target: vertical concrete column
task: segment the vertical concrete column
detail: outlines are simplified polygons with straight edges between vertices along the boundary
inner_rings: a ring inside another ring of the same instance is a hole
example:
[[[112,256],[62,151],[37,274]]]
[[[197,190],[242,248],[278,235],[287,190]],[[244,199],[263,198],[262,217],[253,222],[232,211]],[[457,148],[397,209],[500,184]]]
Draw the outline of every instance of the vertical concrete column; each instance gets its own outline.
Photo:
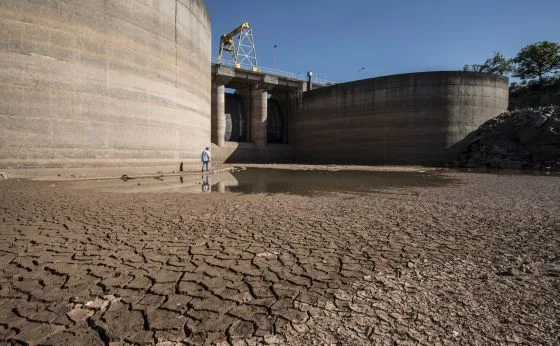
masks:
[[[225,193],[225,185],[223,181],[219,181],[217,185],[218,185],[218,192],[221,193]]]
[[[267,96],[267,91],[263,89],[256,89],[252,91],[251,108],[251,142],[259,146],[266,146],[267,140]]]
[[[211,138],[213,143],[220,147],[224,146],[225,136],[225,85],[213,85],[211,97],[212,97],[211,108]]]

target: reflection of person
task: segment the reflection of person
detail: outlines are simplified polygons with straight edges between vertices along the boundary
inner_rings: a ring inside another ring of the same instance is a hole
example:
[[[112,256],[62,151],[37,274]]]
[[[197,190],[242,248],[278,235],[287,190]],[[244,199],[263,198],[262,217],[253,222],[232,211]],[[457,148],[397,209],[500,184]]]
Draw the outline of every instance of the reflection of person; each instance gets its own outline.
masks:
[[[203,175],[202,178],[202,192],[210,192],[210,185],[208,179],[208,175]]]
[[[206,167],[206,171],[208,172],[209,168],[209,164],[211,157],[210,150],[209,152],[209,147],[206,147],[201,156],[202,164],[202,171],[203,173]]]

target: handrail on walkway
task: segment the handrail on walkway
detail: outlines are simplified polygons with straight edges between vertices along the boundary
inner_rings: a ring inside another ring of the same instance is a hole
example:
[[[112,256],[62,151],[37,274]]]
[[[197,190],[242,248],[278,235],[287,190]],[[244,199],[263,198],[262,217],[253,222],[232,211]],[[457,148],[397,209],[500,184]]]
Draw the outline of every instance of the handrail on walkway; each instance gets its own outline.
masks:
[[[266,67],[259,67],[259,71],[268,74],[287,78],[300,81],[305,82],[307,81],[307,77],[299,73],[295,73],[283,71]],[[326,85],[333,85],[337,82],[327,80],[326,78],[321,78],[317,75],[312,76],[312,82],[317,84]],[[233,61],[229,60],[222,59],[221,65],[230,67],[234,67]],[[247,65],[241,65],[241,69],[252,71],[252,67]],[[211,63],[218,64],[218,60],[215,56],[211,58]]]

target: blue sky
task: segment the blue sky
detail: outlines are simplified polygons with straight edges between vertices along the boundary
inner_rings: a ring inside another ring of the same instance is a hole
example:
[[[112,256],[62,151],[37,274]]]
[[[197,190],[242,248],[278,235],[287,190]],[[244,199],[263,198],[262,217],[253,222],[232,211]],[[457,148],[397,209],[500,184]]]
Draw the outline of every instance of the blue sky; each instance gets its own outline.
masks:
[[[400,73],[436,70],[459,70],[466,64],[481,63],[496,50],[508,57],[513,57],[525,45],[539,41],[548,40],[560,43],[560,0],[471,0],[467,1],[447,0],[387,1],[365,0],[206,0],[212,22],[213,56],[217,56],[219,35],[229,32],[246,20],[253,26],[259,65],[271,68],[276,55],[276,69],[304,74],[309,70],[336,82]],[[273,54],[274,44],[278,45]]]

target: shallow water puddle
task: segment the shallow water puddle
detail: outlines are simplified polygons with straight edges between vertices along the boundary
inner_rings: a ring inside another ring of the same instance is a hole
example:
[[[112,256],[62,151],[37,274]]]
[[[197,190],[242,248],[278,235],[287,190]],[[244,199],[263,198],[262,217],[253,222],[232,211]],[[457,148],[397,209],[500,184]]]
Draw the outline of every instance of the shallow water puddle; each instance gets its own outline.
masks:
[[[132,178],[116,180],[101,180],[76,182],[75,187],[99,189],[105,191],[141,193],[148,192],[222,193],[237,193],[244,194],[267,193],[283,193],[305,195],[332,193],[348,193],[352,194],[373,193],[384,193],[408,195],[417,194],[406,189],[417,187],[433,187],[457,184],[458,180],[439,173],[419,172],[388,172],[354,171],[300,170],[293,170],[258,168],[247,168],[249,169],[211,174],[172,176],[155,176],[151,178]]]

